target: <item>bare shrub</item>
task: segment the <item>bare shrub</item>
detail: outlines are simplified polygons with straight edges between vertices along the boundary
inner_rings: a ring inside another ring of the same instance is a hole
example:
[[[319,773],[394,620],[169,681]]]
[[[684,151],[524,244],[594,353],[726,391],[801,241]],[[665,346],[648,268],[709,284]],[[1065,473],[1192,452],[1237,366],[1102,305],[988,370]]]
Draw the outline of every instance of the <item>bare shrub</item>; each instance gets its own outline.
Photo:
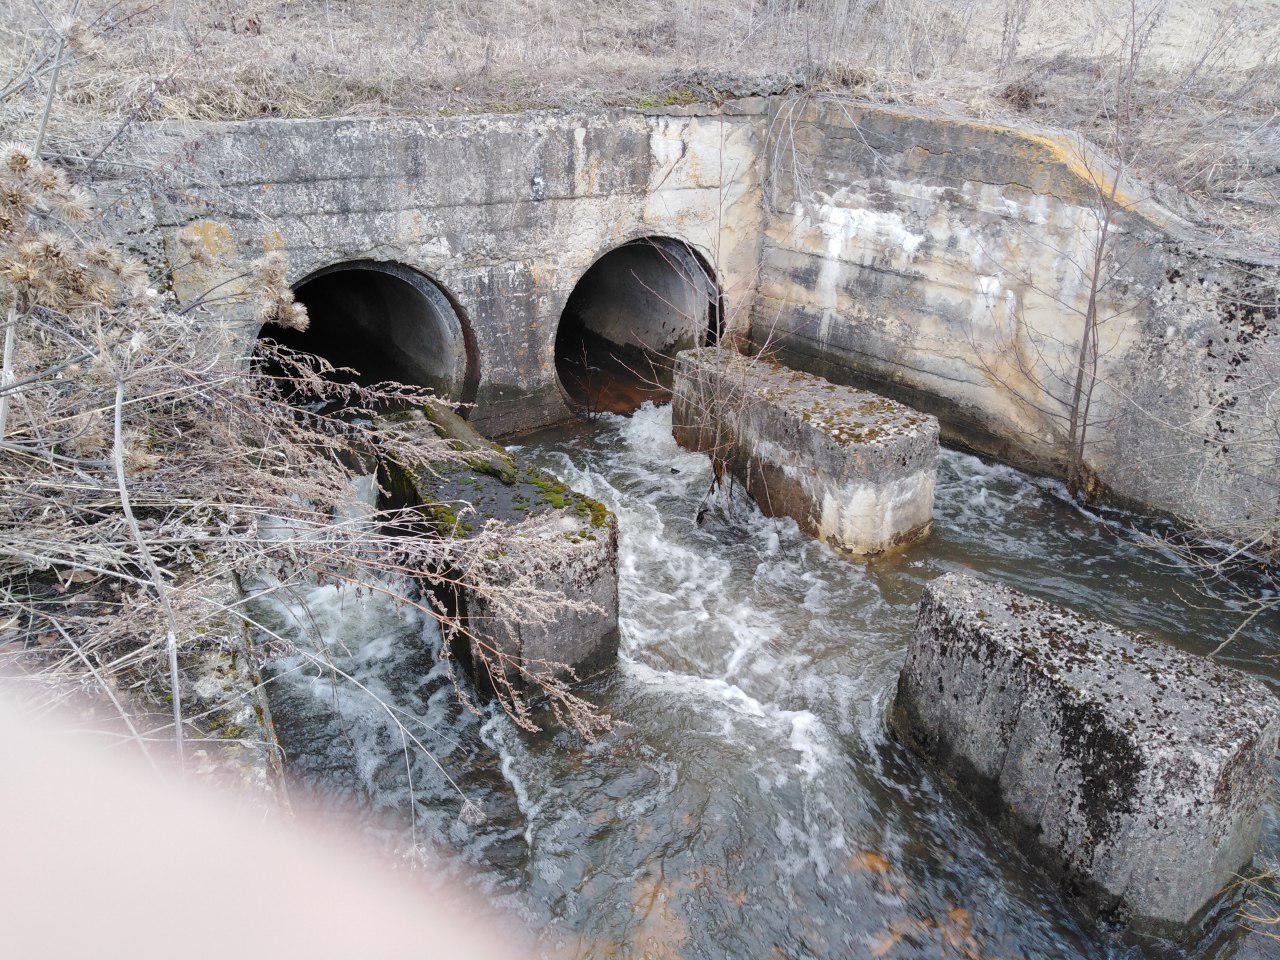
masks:
[[[676,400],[680,408],[681,429],[693,433],[687,445],[704,453],[710,458],[712,469],[711,482],[695,515],[700,525],[710,516],[713,507],[733,510],[736,476],[730,465],[743,453],[740,438],[746,434],[745,425],[750,405],[758,400],[760,373],[772,364],[773,346],[767,342],[745,354],[733,351],[737,362],[721,368],[714,377],[694,372],[699,381]],[[769,490],[765,482],[755,483],[757,459],[753,453],[747,458],[745,492],[748,496],[763,497],[767,509],[769,502]]]
[[[14,144],[0,153],[0,280],[6,301],[5,348],[0,406],[0,663],[47,687],[51,703],[85,687],[108,696],[140,744],[166,731],[181,758],[188,729],[180,664],[183,653],[209,646],[238,650],[257,627],[234,589],[240,583],[277,591],[305,582],[357,583],[446,620],[449,614],[421,598],[447,574],[509,616],[535,621],[555,615],[565,598],[547,586],[546,568],[555,563],[554,515],[511,526],[492,523],[467,540],[396,535],[417,520],[415,511],[381,511],[359,521],[349,516],[353,480],[380,457],[414,462],[421,470],[452,463],[463,456],[445,439],[405,429],[376,415],[387,407],[439,405],[431,391],[389,382],[369,387],[334,382],[324,361],[264,343],[271,367],[245,363],[258,322],[241,323],[149,287],[146,271],[96,232],[91,200],[27,148]],[[558,717],[592,737],[608,724],[555,677],[551,664],[513,664],[531,682],[502,701],[522,726],[532,725],[525,697],[544,694]],[[248,268],[249,290],[261,320],[300,328],[307,320],[284,281],[287,263],[272,253]],[[173,719],[159,727],[146,718],[166,705]]]
[[[1008,84],[1000,91],[1000,99],[1017,112],[1027,112],[1033,108],[1041,105],[1045,96],[1044,86],[1033,80],[1020,80]]]

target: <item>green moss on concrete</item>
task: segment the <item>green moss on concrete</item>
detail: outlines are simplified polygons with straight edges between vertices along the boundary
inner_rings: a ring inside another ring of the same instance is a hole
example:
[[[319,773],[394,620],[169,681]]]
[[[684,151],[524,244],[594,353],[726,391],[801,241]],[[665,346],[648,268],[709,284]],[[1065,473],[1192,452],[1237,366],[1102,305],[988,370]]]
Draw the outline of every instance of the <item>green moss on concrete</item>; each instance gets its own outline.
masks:
[[[611,513],[603,504],[572,489],[546,472],[525,464],[513,464],[513,471],[501,473],[470,465],[458,465],[434,474],[399,467],[388,471],[392,492],[408,487],[411,493],[402,501],[415,504],[432,529],[445,536],[467,536],[479,530],[490,520],[514,523],[550,511],[567,511],[586,522],[587,529],[567,534],[573,538],[594,538],[590,531],[606,527],[611,521]]]
[[[419,423],[450,443],[453,449],[465,455],[462,461],[433,471],[402,464],[383,464],[384,483],[398,502],[415,505],[432,529],[445,536],[466,536],[480,529],[490,520],[513,523],[550,511],[567,511],[586,522],[588,529],[565,534],[576,539],[595,539],[591,531],[611,524],[611,514],[603,504],[574,490],[546,472],[517,461],[509,452],[478,435],[468,424],[451,411],[425,408],[387,416],[391,422]]]

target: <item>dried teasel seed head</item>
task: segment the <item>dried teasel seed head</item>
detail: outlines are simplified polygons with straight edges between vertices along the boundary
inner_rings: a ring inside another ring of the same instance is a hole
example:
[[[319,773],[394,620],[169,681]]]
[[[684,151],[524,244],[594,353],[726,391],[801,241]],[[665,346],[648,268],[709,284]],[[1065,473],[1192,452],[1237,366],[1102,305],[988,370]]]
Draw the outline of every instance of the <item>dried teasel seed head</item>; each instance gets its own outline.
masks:
[[[46,194],[62,194],[70,189],[70,185],[64,173],[59,169],[43,163],[35,172],[35,181]]]
[[[83,265],[70,265],[60,271],[58,279],[65,288],[68,296],[72,298],[84,298],[98,278],[97,273]]]
[[[16,260],[10,261],[0,261],[0,277],[15,289],[20,291],[27,292],[42,282],[42,273],[34,264]]]
[[[113,307],[120,301],[116,285],[100,278],[88,283],[85,290],[85,300],[87,304],[98,305],[105,307]]]
[[[148,272],[144,264],[134,259],[120,259],[118,266],[112,269],[120,284],[131,293],[138,293],[144,290],[148,277]]]
[[[0,145],[0,168],[14,174],[23,175],[29,172],[37,164],[30,150],[23,145],[13,142]]]
[[[50,265],[65,263],[70,257],[70,250],[65,239],[54,233],[45,232],[18,245],[17,252],[23,259],[36,263],[42,263]]]
[[[92,215],[92,196],[86,191],[78,187],[72,186],[57,195],[56,200],[57,205],[63,217],[68,221],[77,222],[87,221]]]
[[[83,256],[86,263],[97,268],[115,272],[119,270],[124,261],[116,249],[109,244],[101,242],[91,244],[85,249]]]
[[[288,268],[288,258],[283,252],[276,250],[267,253],[252,264],[252,271],[259,284],[266,288],[285,284]]]
[[[285,319],[287,328],[301,332],[305,332],[309,327],[309,315],[305,306],[292,300],[288,305]]]
[[[101,41],[91,31],[88,25],[80,18],[67,17],[60,22],[57,29],[68,47],[81,56],[91,56],[97,53],[102,47]]]
[[[13,215],[25,215],[30,209],[33,202],[33,197],[29,189],[15,181],[0,180],[0,210],[10,211]]]
[[[282,251],[270,251],[253,263],[252,268],[256,285],[263,302],[257,315],[260,322],[300,331],[307,329],[309,321],[305,308],[295,302],[294,294],[287,284],[288,259]]]
[[[309,327],[309,319],[305,307],[294,300],[292,292],[286,288],[279,296],[266,299],[258,311],[259,322],[302,332]]]

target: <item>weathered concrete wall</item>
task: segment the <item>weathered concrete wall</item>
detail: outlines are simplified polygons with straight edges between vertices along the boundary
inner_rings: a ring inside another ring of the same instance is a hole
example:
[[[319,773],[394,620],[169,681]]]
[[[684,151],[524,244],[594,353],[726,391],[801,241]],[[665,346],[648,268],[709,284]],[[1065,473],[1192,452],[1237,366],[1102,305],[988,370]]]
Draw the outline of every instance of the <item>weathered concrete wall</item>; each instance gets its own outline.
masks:
[[[932,519],[938,440],[938,420],[876,395],[827,382],[819,377],[790,369],[763,358],[748,358],[727,349],[707,347],[678,354],[675,367],[672,421],[675,438],[682,447],[709,454],[737,477],[766,515],[791,517],[808,533],[854,555],[873,555],[910,544],[928,533]]]
[[[177,284],[188,295],[224,281],[266,243],[290,254],[296,279],[350,261],[395,262],[435,279],[464,319],[474,423],[487,433],[515,432],[566,416],[554,362],[555,332],[570,291],[599,256],[638,236],[666,236],[689,242],[713,268],[723,288],[728,326],[780,344],[784,360],[835,380],[868,384],[940,417],[945,435],[1024,466],[1060,472],[1075,353],[1090,289],[1088,262],[1098,231],[1095,181],[1105,180],[1103,161],[1053,138],[986,124],[818,97],[656,109],[415,118],[142,125],[130,146],[168,174],[164,188],[120,197],[131,231],[156,260],[185,261],[172,239],[179,228],[194,223],[223,268],[182,267]],[[1270,396],[1257,385],[1280,382],[1280,271],[1203,245],[1189,229],[1126,184],[1120,193],[1112,256],[1100,286],[1102,377],[1090,410],[1088,465],[1118,496],[1225,531],[1276,503],[1274,448],[1255,442],[1276,423]]]
[[[1043,854],[1101,906],[1142,923],[1183,924],[1234,878],[1256,852],[1280,728],[1280,709],[1267,688],[1244,675],[992,583],[948,574],[925,588],[916,629],[898,684],[894,718],[909,742],[936,763],[985,809],[1007,821],[1029,850]]]
[[[353,260],[394,261],[427,274],[454,299],[468,325],[478,369],[473,420],[483,432],[508,432],[553,422],[567,416],[553,366],[555,332],[571,289],[597,258],[626,241],[644,236],[667,236],[690,243],[711,265],[723,289],[728,313],[745,321],[757,271],[760,230],[758,120],[764,104],[746,102],[721,109],[710,105],[654,111],[551,112],[407,119],[281,121],[147,126],[137,133],[143,151],[172,172],[171,190],[130,198],[142,232],[154,228],[170,239],[186,224],[197,224],[215,255],[252,255],[266,244],[289,254],[295,280],[334,264]],[[200,292],[244,267],[228,256],[225,270],[187,269],[179,277],[185,293]],[[171,247],[173,262],[185,259]]]
[[[1032,468],[1060,473],[1077,355],[1089,299],[1092,257],[1100,231],[1098,186],[1112,182],[1105,161],[1062,140],[973,121],[950,120],[904,110],[818,100],[780,105],[771,126],[771,179],[766,188],[767,226],[753,327],[756,340],[774,339],[786,361],[834,379],[871,385],[941,417],[945,436]],[[1091,405],[1087,464],[1114,493],[1140,504],[1228,530],[1249,508],[1271,509],[1277,493],[1272,466],[1252,442],[1274,418],[1255,385],[1280,375],[1280,273],[1274,266],[1204,252],[1189,229],[1122,180],[1107,262],[1099,275],[1101,381]]]

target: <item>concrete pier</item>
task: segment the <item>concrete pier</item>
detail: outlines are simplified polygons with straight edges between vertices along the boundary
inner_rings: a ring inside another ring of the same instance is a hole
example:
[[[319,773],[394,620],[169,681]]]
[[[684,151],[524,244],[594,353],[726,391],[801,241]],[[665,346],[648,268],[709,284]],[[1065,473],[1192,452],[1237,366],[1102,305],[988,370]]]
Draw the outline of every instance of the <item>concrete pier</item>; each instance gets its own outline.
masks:
[[[439,536],[470,537],[492,519],[514,523],[544,514],[554,514],[556,522],[548,528],[548,555],[560,558],[546,573],[548,580],[541,588],[577,603],[563,607],[550,621],[532,623],[503,617],[484,597],[463,588],[445,600],[455,606],[470,639],[467,652],[481,681],[485,670],[477,643],[534,667],[553,665],[571,668],[581,679],[611,664],[616,660],[618,644],[617,519],[604,505],[565,486],[553,476],[519,461],[475,434],[462,420],[437,410],[432,415],[442,423],[433,423],[416,411],[397,417],[417,417],[424,430],[433,430],[472,454],[469,463],[428,472],[405,467],[384,469],[384,478],[398,503],[420,505],[424,519]],[[519,686],[519,677],[508,677]]]
[[[1059,871],[1072,889],[1085,894],[1103,911],[1138,926],[1157,929],[1186,923],[1248,864],[1257,847],[1280,727],[1280,713],[1273,695],[1261,684],[1243,674],[998,585],[950,574],[925,588],[917,625],[898,684],[894,721],[905,740],[948,775],[987,812],[1007,825],[1025,848]]]
[[[844,386],[758,358],[712,347],[683,352],[677,356],[674,379],[673,432],[679,445],[711,455],[717,467],[735,475],[767,515],[793,517],[806,532],[854,555],[871,555],[904,546],[928,534],[932,517],[938,437],[937,419],[874,394]]]

